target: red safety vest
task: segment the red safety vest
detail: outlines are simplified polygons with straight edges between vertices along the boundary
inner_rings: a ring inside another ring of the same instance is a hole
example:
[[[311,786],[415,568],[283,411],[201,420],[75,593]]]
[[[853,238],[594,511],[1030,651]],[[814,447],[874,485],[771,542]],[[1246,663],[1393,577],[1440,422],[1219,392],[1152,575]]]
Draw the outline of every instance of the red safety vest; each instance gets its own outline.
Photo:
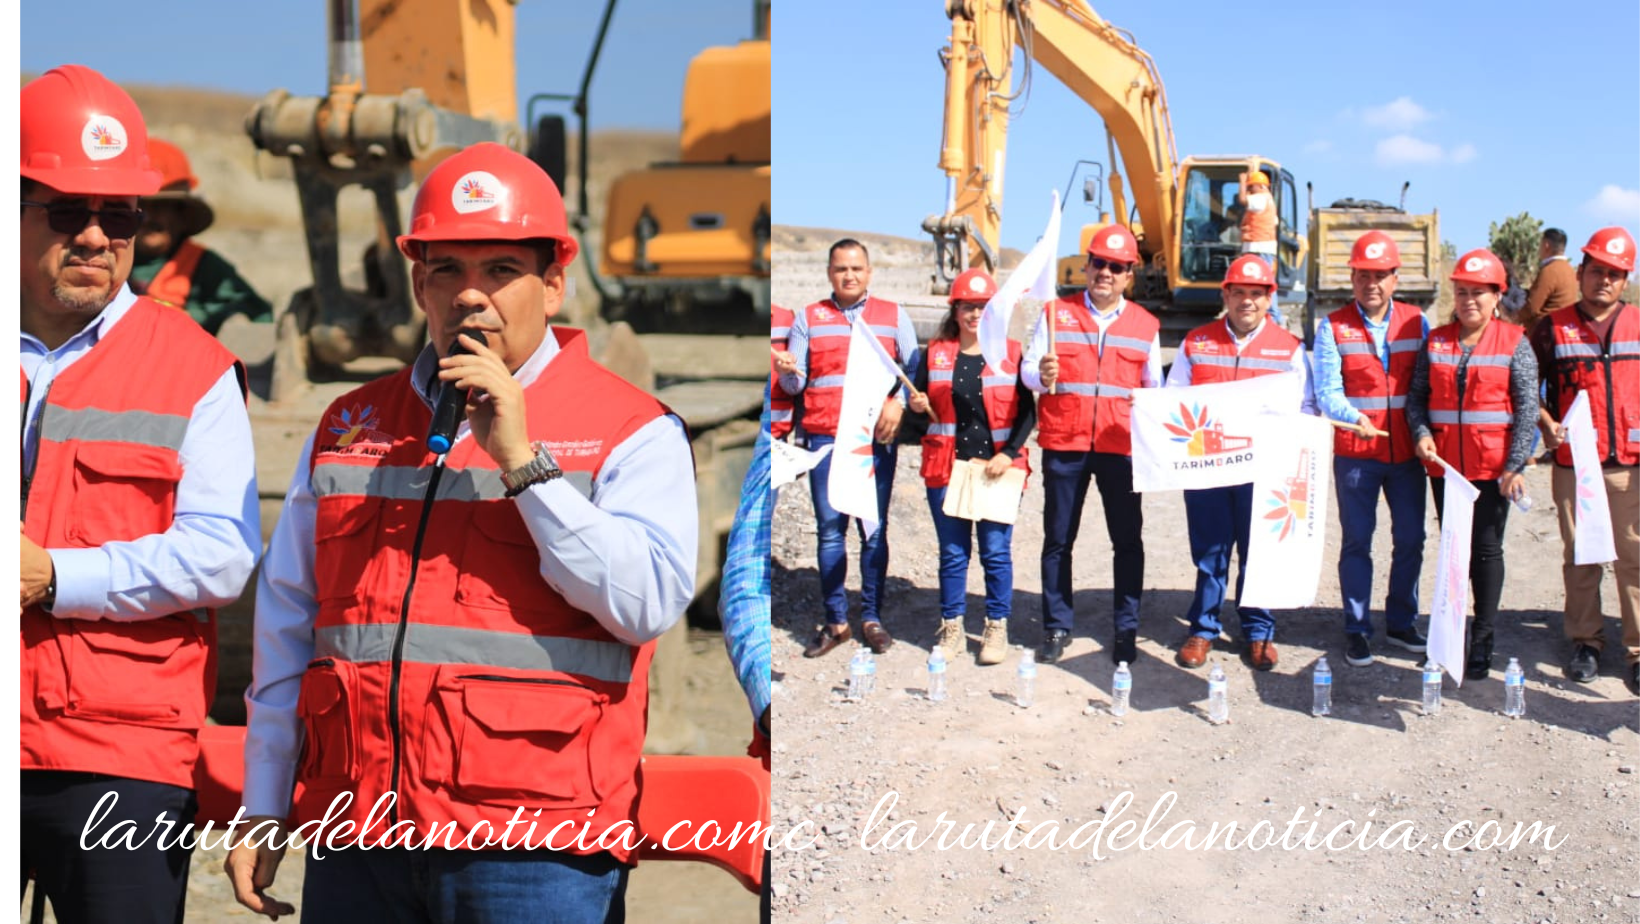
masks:
[[[307,732],[295,808],[299,822],[322,818],[334,798],[347,791],[356,797],[342,817],[362,824],[372,805],[389,790],[397,794],[397,820],[413,823],[419,837],[454,821],[453,845],[485,821],[500,833],[519,806],[542,836],[564,820],[589,843],[616,823],[634,820],[647,709],[647,674],[654,643],[632,646],[614,638],[591,616],[572,607],[539,575],[540,554],[513,500],[506,498],[495,463],[471,438],[455,444],[440,471],[424,442],[431,414],[404,371],[356,389],[330,406],[317,432],[310,479],[317,502],[315,545],[315,655],[302,679],[297,709]],[[562,350],[526,390],[529,434],[545,438],[568,482],[587,495],[603,462],[619,443],[668,409],[589,359],[583,333],[554,328]],[[627,863],[631,853],[617,845],[610,853]]]
[[[793,423],[794,399],[780,386],[778,374],[773,371],[773,358],[771,357],[770,399],[771,403],[771,431],[773,438],[780,439],[790,433]],[[775,305],[771,307],[771,345],[774,350],[785,351],[795,315],[791,310]]]
[[[172,525],[177,486],[183,473],[179,453],[195,406],[238,360],[184,314],[141,297],[107,335],[52,382],[38,420],[38,449],[31,481],[24,484],[24,533],[44,548],[90,548],[164,532]],[[21,614],[21,768],[91,772],[192,788],[198,729],[203,725],[216,687],[216,615],[209,608],[134,621],[55,618],[36,605]],[[23,376],[24,408],[29,385]]]
[[[191,290],[193,274],[206,250],[190,239],[183,242],[171,259],[164,264],[145,288],[145,294],[149,297],[175,308],[185,307]]]
[[[1302,343],[1292,334],[1272,323],[1264,323],[1260,331],[1239,351],[1225,321],[1217,320],[1197,328],[1187,335],[1182,348],[1190,362],[1191,384],[1198,385],[1241,380],[1290,371],[1294,354]]]
[[[1044,309],[1054,311],[1055,332],[1053,349],[1059,360],[1059,373],[1053,394],[1040,394],[1038,442],[1044,449],[1101,452],[1131,456],[1131,408],[1133,391],[1141,386],[1144,369],[1159,328],[1159,321],[1141,305],[1128,301],[1106,331],[1101,351],[1099,330],[1081,297],[1057,299]]]
[[[1363,438],[1351,430],[1335,430],[1335,454],[1343,457],[1373,459],[1388,463],[1403,462],[1413,458],[1412,441],[1404,413],[1418,353],[1423,344],[1422,314],[1416,306],[1392,301],[1386,335],[1389,360],[1387,373],[1358,306],[1353,302],[1329,315],[1339,358],[1344,395],[1352,407],[1369,418],[1375,428],[1389,432],[1389,438]]]
[[[803,412],[804,430],[813,435],[835,436],[841,405],[843,384],[846,372],[850,338],[850,323],[830,298],[804,308],[808,330],[807,380],[803,394]],[[892,358],[903,363],[907,359],[898,354],[896,340],[901,310],[895,302],[868,297],[857,320],[869,326]]]
[[[922,440],[923,453],[920,473],[929,489],[948,486],[956,455],[956,412],[952,395],[954,371],[960,349],[958,340],[932,340],[927,347],[928,367],[928,396],[932,421]],[[1018,410],[1016,385],[1021,351],[1017,341],[1008,340],[1005,366],[999,374],[987,363],[982,370],[982,397],[995,450],[1001,451],[1011,437]],[[1028,453],[1024,447],[1013,461],[1013,467],[1029,472]]]
[[[1496,319],[1490,322],[1469,356],[1460,404],[1458,370],[1462,355],[1460,327],[1455,321],[1430,332],[1427,347],[1430,389],[1428,414],[1438,456],[1457,466],[1461,474],[1470,481],[1495,480],[1503,474],[1509,448],[1513,408],[1509,390],[1511,359],[1524,333],[1519,326]],[[1446,470],[1432,462],[1425,465],[1432,477],[1442,477]]]
[[[1563,418],[1578,392],[1587,392],[1600,460],[1628,466],[1640,465],[1640,307],[1623,303],[1610,328],[1607,341],[1603,344],[1574,304],[1549,314],[1554,340],[1554,369],[1557,376],[1559,403],[1557,417]],[[1556,449],[1556,462],[1564,467],[1572,464],[1570,443]]]

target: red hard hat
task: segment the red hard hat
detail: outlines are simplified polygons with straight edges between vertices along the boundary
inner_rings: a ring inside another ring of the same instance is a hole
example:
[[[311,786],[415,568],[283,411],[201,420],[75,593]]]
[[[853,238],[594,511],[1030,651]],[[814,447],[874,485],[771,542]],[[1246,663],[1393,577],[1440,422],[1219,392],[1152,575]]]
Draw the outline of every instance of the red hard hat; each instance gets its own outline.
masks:
[[[1131,232],[1120,225],[1112,224],[1100,228],[1093,233],[1089,240],[1087,251],[1089,255],[1136,265],[1140,260],[1135,240]]]
[[[1601,229],[1596,232],[1582,250],[1593,260],[1619,269],[1626,273],[1633,271],[1635,260],[1635,240],[1624,228],[1615,226]]]
[[[65,193],[95,196],[140,196],[154,193],[160,186],[160,173],[151,167],[145,123],[137,105],[125,91],[96,71],[76,64],[56,67],[23,87],[20,96],[20,175]]]
[[[1348,265],[1352,269],[1381,270],[1396,270],[1401,264],[1397,243],[1390,235],[1382,231],[1372,230],[1362,234],[1354,243]]]
[[[1460,257],[1450,277],[1452,281],[1494,285],[1501,291],[1507,288],[1507,274],[1499,258],[1489,250],[1483,248],[1470,251]]]
[[[1227,288],[1233,285],[1262,286],[1273,291],[1277,286],[1270,268],[1260,254],[1250,253],[1241,256],[1231,263],[1220,288]]]
[[[556,242],[556,262],[567,267],[580,249],[568,230],[564,203],[560,191],[547,174],[531,160],[498,143],[486,142],[469,147],[445,159],[426,177],[413,203],[410,233],[396,238],[400,251],[412,260],[421,258],[422,247],[412,245],[436,241],[522,241],[544,239]]]
[[[997,292],[997,286],[992,276],[983,269],[978,267],[968,269],[959,275],[952,284],[949,302],[968,301],[987,302]]]
[[[148,138],[148,148],[152,166],[161,172],[161,189],[170,191],[173,187],[182,191],[197,189],[199,181],[192,173],[189,160],[184,152],[173,144],[157,138]]]

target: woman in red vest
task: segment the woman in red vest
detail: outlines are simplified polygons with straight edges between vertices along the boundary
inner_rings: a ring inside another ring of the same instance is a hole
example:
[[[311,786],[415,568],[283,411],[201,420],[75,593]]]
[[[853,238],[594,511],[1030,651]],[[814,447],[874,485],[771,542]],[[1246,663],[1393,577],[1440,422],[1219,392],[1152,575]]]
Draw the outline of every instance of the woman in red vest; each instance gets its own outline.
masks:
[[[1475,598],[1473,621],[1467,634],[1465,679],[1485,679],[1489,674],[1494,625],[1504,580],[1503,536],[1509,502],[1525,496],[1523,471],[1530,457],[1538,408],[1537,361],[1521,328],[1498,318],[1498,307],[1508,279],[1500,259],[1482,248],[1461,256],[1451,278],[1454,285],[1454,321],[1432,331],[1418,359],[1409,393],[1407,420],[1416,441],[1415,452],[1430,471],[1438,518],[1444,515],[1444,475],[1451,469],[1472,482],[1480,494],[1474,505],[1469,575]]]
[[[916,373],[917,394],[908,403],[912,410],[932,416],[923,442],[922,472],[940,547],[941,624],[937,643],[953,653],[960,652],[966,640],[963,622],[973,535],[977,532],[985,575],[987,620],[978,663],[999,664],[1007,654],[1007,626],[1012,597],[1011,524],[946,516],[943,507],[955,462],[986,460],[985,477],[998,478],[1011,467],[1029,471],[1024,445],[1037,421],[1032,392],[1019,379],[1020,344],[1009,339],[1003,368],[995,371],[982,356],[977,329],[986,304],[997,288],[990,274],[978,268],[965,271],[953,282],[948,313],[936,338],[930,342]]]

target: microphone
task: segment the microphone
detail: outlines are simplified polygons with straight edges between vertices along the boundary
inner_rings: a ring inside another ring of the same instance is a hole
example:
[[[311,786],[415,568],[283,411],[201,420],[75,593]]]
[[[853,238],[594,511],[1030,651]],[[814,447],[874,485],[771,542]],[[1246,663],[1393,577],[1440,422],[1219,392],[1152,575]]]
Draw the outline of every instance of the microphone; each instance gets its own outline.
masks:
[[[443,382],[440,388],[434,408],[427,440],[428,448],[436,454],[443,455],[451,448],[468,396],[469,389],[455,387],[453,383]],[[447,356],[468,355],[472,352],[460,341],[459,336],[450,346]],[[484,332],[476,330],[463,330],[459,333],[464,333],[488,347],[488,340]]]

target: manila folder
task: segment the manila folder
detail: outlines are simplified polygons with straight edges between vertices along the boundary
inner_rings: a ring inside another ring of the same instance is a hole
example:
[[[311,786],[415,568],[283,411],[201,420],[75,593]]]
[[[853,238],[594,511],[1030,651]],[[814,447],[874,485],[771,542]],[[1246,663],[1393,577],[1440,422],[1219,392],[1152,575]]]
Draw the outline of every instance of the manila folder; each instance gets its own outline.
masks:
[[[986,460],[972,459],[955,462],[943,507],[945,515],[976,521],[985,520],[1012,525],[1016,522],[1027,473],[1022,469],[1010,467],[1004,474],[996,478],[987,478],[985,472]]]

